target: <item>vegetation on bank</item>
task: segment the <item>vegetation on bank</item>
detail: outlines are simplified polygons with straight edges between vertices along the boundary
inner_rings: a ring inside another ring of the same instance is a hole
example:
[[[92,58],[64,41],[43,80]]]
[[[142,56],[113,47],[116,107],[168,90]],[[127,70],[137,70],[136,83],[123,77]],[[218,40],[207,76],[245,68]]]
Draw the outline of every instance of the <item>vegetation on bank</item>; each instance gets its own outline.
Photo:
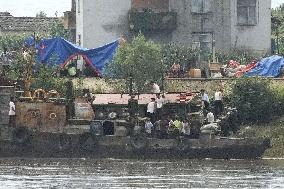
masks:
[[[271,139],[271,148],[267,149],[264,154],[263,157],[274,158],[283,158],[284,156],[284,118],[282,117],[274,117],[273,120],[267,123],[247,124],[242,126],[240,131],[238,135],[238,137],[249,137],[247,138],[254,137],[267,137]]]
[[[283,95],[284,87],[277,85],[277,87],[273,85],[271,79],[255,77],[256,78],[242,78],[237,80],[231,84],[229,95],[229,104],[237,108],[239,114],[239,118],[243,125],[240,130],[238,136],[243,137],[267,137],[271,139],[271,147],[265,152],[264,156],[273,158],[278,157],[284,157],[284,118],[282,117],[284,114],[284,100]]]
[[[272,10],[272,37],[275,41],[277,46],[277,42],[278,43],[278,47],[278,48],[280,48],[275,50],[279,50],[279,54],[284,54],[284,4],[281,5],[281,6],[277,8]]]

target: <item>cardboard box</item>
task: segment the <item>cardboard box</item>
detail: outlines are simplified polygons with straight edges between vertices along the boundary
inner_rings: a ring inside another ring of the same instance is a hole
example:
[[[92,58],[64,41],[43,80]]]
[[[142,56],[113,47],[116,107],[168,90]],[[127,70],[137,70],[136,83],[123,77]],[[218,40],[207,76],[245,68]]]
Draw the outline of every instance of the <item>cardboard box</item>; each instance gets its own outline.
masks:
[[[199,69],[190,69],[189,74],[190,77],[193,78],[201,78],[201,70]]]
[[[219,72],[221,68],[221,65],[218,63],[210,63],[209,68],[210,66],[210,71],[214,71]]]

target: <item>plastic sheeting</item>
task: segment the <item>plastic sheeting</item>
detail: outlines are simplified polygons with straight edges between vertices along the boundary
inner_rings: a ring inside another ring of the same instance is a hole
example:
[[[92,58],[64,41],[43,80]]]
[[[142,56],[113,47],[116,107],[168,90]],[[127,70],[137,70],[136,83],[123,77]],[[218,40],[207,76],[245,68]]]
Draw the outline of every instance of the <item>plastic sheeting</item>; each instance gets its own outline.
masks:
[[[63,67],[71,60],[77,56],[82,56],[86,63],[96,70],[98,75],[102,75],[104,69],[107,63],[111,61],[117,49],[119,44],[118,40],[98,48],[90,49],[81,48],[78,46],[60,37],[49,39],[43,39],[37,42],[35,46],[37,50],[37,61],[43,63],[48,64],[51,62],[54,64],[59,65]],[[32,47],[35,43],[33,38],[29,37],[25,42],[26,47]],[[48,61],[52,58],[54,61]]]
[[[258,62],[255,68],[245,74],[247,76],[255,76],[272,77],[278,77],[281,73],[281,69],[283,68],[284,64],[284,58],[280,56],[275,55],[273,56],[262,59],[260,62]]]

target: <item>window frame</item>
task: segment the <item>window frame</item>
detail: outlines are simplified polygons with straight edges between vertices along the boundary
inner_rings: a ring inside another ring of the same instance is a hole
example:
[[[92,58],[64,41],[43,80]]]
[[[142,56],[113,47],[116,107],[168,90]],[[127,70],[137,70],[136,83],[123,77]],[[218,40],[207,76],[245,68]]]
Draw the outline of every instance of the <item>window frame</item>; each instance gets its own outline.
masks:
[[[257,25],[257,0],[237,0],[237,25],[242,26],[253,26]],[[240,11],[242,11],[245,10],[246,16],[241,15]],[[241,21],[241,18],[245,18],[246,21],[244,22]],[[250,2],[245,5],[246,3],[243,2],[241,1],[245,1]],[[253,1],[254,1],[254,3],[250,3]]]
[[[197,6],[194,6],[193,0],[191,2],[191,13],[194,14],[207,14],[212,13],[212,0],[194,0],[198,2],[197,4],[202,6],[200,7],[198,7],[198,11],[196,11],[193,9]],[[206,3],[208,3],[208,6],[206,6]]]

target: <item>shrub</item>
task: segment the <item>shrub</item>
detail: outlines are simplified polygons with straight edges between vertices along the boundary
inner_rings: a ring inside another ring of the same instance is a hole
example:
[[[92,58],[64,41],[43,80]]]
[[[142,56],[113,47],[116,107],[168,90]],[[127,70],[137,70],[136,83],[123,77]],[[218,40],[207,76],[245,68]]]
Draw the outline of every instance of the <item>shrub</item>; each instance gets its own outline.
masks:
[[[169,69],[171,67],[173,63],[176,63],[180,65],[182,70],[185,71],[186,71],[191,68],[196,67],[195,63],[196,64],[197,63],[199,54],[199,51],[191,48],[190,47],[182,46],[174,44],[169,44],[164,46],[163,47],[162,53],[163,55],[163,62],[167,67]]]
[[[239,62],[240,64],[244,65],[248,64],[252,62],[252,60],[260,58],[259,55],[254,52],[250,50],[244,49],[232,49],[232,50],[226,53],[223,53],[219,52],[215,55],[217,56],[220,63],[223,64],[227,64],[230,60],[234,60]]]
[[[239,79],[233,84],[230,96],[229,95],[232,106],[236,107],[239,113],[242,122],[246,123],[259,122],[265,122],[270,121],[273,116],[278,109],[278,103],[277,99],[276,94],[271,87],[271,80],[263,78],[255,77],[250,78],[243,78]]]
[[[161,47],[157,44],[152,41],[147,41],[143,35],[139,34],[138,36],[134,38],[132,42],[124,45],[125,46],[120,47],[112,63],[106,69],[105,75],[117,79],[125,79],[131,76],[133,77],[134,84],[138,92],[143,92],[147,88],[146,84],[152,80],[161,83],[165,70],[162,62],[162,58]]]

